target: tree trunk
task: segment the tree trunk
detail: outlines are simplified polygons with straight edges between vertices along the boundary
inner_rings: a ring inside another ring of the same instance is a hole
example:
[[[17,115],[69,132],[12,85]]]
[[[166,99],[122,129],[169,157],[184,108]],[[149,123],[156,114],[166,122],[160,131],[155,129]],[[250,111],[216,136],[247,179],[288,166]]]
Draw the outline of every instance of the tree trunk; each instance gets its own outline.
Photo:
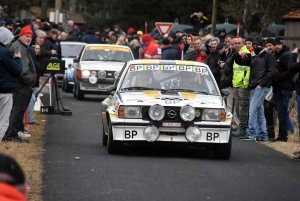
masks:
[[[47,14],[48,4],[48,0],[42,0],[41,3],[41,19],[43,19],[47,20]]]

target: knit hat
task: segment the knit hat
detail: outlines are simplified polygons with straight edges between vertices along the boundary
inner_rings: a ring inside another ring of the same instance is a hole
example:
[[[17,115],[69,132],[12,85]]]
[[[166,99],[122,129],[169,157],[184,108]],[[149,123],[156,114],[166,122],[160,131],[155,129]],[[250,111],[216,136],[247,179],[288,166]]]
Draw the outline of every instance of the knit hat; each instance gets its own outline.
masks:
[[[11,31],[10,32],[7,28],[3,27],[0,27],[0,42],[5,45],[7,45],[13,40],[14,36]]]
[[[274,43],[275,41],[275,45],[276,44],[286,45],[284,38],[279,36],[280,37],[276,37]]]
[[[10,181],[5,181],[3,182],[8,183],[11,185],[21,185],[25,183],[25,176],[23,171],[17,161],[11,157],[6,155],[0,154],[0,173],[3,173],[8,175],[13,179]]]
[[[170,45],[170,41],[166,38],[165,38],[162,40],[162,44],[165,45]]]
[[[33,33],[30,27],[28,26],[26,26],[22,28],[20,32],[19,36],[27,35],[31,35],[32,37]]]
[[[5,23],[5,26],[11,25],[12,27],[14,24],[14,23],[13,19],[9,18],[8,18]]]
[[[131,34],[135,32],[134,28],[132,27],[130,27],[127,32],[127,34]]]
[[[176,34],[172,31],[167,35],[170,37],[174,39],[175,41],[176,37]]]
[[[200,46],[200,51],[202,51],[202,50],[206,52],[207,50],[206,46],[203,44]]]
[[[204,30],[205,29],[201,28],[200,27],[199,32],[202,31],[204,34]]]
[[[177,29],[175,33],[181,32],[179,33],[184,33],[182,29]]]
[[[270,38],[269,38],[265,40],[264,45],[264,46],[269,43],[273,44],[274,46],[274,39]]]
[[[253,42],[253,38],[251,37],[247,37],[249,38],[246,38],[245,42],[248,41]]]
[[[216,49],[218,50],[222,49],[225,45],[222,43],[221,43],[217,45]]]
[[[137,30],[137,35],[143,35],[143,33],[140,29],[138,32]]]
[[[146,42],[150,42],[152,39],[150,35],[148,34],[144,34],[142,37],[142,42],[145,43]]]

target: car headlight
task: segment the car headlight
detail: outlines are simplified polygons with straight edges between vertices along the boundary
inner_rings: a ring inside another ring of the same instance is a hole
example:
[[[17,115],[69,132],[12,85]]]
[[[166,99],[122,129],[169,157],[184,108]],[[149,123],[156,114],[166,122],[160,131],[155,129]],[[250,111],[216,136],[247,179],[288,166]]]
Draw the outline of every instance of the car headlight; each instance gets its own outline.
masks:
[[[84,77],[89,77],[91,74],[89,70],[84,70],[83,69],[82,74]]]
[[[196,114],[196,112],[195,108],[189,105],[184,105],[186,106],[182,106],[180,110],[180,117],[185,121],[191,121],[195,118]]]
[[[225,110],[223,109],[204,109],[202,115],[202,120],[213,121],[225,121],[226,117]]]
[[[149,111],[149,115],[152,120],[159,121],[163,119],[165,115],[165,110],[163,106],[156,104],[158,105],[154,105],[150,107]]]
[[[127,118],[141,118],[141,111],[140,107],[124,107],[124,117]]]
[[[95,71],[91,71],[91,76],[97,77],[97,72]]]
[[[117,80],[117,76],[118,77],[120,72],[119,71],[115,71],[117,72],[114,72],[114,76]]]
[[[195,142],[199,140],[201,136],[201,132],[199,128],[195,126],[190,126],[192,127],[188,127],[185,133],[185,135],[188,141],[193,142]]]
[[[98,72],[98,76],[100,79],[104,79],[106,76],[106,72],[102,70]]]

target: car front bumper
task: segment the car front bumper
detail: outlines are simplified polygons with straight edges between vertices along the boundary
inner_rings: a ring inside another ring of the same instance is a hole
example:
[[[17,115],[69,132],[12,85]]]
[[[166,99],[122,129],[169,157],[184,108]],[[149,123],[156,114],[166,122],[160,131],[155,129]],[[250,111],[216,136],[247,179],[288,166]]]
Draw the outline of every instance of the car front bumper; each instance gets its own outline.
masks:
[[[80,90],[87,92],[95,93],[100,92],[107,92],[107,87],[113,84],[115,80],[116,79],[101,79],[103,80],[97,79],[97,83],[93,84],[90,83],[88,78],[84,78],[79,80],[79,84]]]

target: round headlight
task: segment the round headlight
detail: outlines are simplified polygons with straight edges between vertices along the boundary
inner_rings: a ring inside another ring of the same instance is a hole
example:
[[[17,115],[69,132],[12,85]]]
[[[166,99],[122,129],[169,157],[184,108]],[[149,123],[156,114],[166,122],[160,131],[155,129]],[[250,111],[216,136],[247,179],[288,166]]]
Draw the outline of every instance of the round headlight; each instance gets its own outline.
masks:
[[[92,84],[96,84],[97,82],[97,78],[93,76],[92,75],[89,79],[89,82]]]
[[[84,70],[83,69],[82,74],[84,77],[89,77],[90,75],[90,71],[86,70]]]
[[[186,131],[185,135],[188,141],[193,142],[195,142],[199,140],[201,136],[201,132],[199,128],[194,126],[190,126],[192,127],[188,127]]]
[[[97,72],[95,71],[91,71],[91,76],[97,77]]]
[[[180,112],[180,117],[185,121],[191,121],[195,118],[196,112],[195,108],[189,105],[184,105],[186,106],[181,107]]]
[[[118,71],[117,70],[114,74],[114,76],[117,80],[117,76],[118,77],[120,72]]]
[[[98,76],[100,79],[104,79],[106,76],[106,72],[102,70],[98,72]]]
[[[159,136],[159,131],[157,127],[153,126],[149,126],[145,128],[144,131],[143,135],[145,140],[150,141],[148,142],[153,142],[157,140]]]
[[[165,115],[165,110],[163,106],[159,105],[154,105],[150,107],[149,111],[149,115],[152,120],[159,121],[163,119]]]

